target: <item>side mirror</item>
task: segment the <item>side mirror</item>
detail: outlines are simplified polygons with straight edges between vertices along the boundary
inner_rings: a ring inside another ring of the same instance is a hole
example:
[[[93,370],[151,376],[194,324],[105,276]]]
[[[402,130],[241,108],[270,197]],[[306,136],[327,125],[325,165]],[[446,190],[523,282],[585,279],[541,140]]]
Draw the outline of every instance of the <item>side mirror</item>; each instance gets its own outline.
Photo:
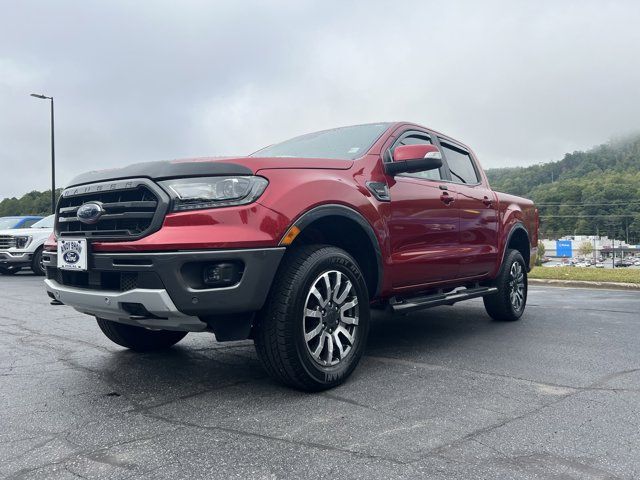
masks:
[[[405,145],[395,148],[393,155],[393,162],[385,163],[384,166],[386,173],[392,176],[402,173],[408,173],[438,169],[442,166],[442,155],[436,146],[429,144],[420,144],[416,145]]]

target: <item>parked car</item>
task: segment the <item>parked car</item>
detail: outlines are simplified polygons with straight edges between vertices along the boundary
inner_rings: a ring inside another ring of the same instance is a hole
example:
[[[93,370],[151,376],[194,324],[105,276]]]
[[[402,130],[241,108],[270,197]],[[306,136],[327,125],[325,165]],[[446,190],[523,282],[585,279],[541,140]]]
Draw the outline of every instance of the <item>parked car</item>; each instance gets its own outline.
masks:
[[[55,215],[50,215],[34,223],[28,228],[24,228],[5,230],[0,230],[0,274],[7,275],[11,275],[16,273],[25,267],[31,268],[33,272],[39,275],[45,275],[44,265],[42,259],[43,245],[53,231],[53,227]]]
[[[631,266],[632,264],[629,260],[623,259],[618,259],[614,261],[614,265],[615,267],[624,268]]]
[[[42,216],[7,216],[3,217],[0,217],[0,230],[16,229],[21,228],[27,228],[31,226],[35,223],[43,218]]]
[[[334,129],[306,135],[267,147],[248,157],[155,162],[78,175],[63,192],[58,205],[55,227],[56,241],[47,243],[44,261],[47,270],[46,289],[54,304],[61,302],[95,318],[104,334],[117,344],[138,351],[167,348],[181,340],[190,331],[213,331],[218,341],[252,338],[264,367],[273,376],[291,387],[314,391],[336,386],[348,377],[362,357],[368,332],[371,307],[400,314],[482,296],[487,313],[496,320],[515,321],[523,315],[527,298],[527,274],[536,258],[539,217],[532,201],[492,191],[472,149],[453,138],[411,123],[379,123]]]

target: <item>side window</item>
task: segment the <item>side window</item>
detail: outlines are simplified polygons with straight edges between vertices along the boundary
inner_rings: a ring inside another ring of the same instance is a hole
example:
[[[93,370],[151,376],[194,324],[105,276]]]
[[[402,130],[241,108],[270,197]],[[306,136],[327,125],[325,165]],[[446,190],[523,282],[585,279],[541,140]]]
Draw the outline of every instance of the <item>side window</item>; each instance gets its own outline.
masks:
[[[474,167],[473,162],[468,153],[455,147],[442,142],[441,143],[445,158],[451,174],[451,179],[453,182],[467,184],[477,184],[479,180],[477,173]]]
[[[425,134],[421,135],[416,133],[402,137],[392,148],[392,152],[397,147],[403,145],[428,144],[432,144],[430,138]],[[433,180],[442,180],[440,169],[437,170],[433,170],[411,173],[403,173],[402,176]]]

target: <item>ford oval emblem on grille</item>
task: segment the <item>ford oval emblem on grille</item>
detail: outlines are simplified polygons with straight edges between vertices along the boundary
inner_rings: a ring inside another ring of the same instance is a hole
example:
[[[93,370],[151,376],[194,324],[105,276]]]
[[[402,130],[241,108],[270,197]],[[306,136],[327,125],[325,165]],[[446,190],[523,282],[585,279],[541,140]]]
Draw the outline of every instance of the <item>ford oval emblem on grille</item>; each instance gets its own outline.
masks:
[[[86,224],[93,224],[97,222],[100,218],[104,212],[102,205],[98,202],[90,202],[84,204],[78,208],[77,213],[78,220]]]

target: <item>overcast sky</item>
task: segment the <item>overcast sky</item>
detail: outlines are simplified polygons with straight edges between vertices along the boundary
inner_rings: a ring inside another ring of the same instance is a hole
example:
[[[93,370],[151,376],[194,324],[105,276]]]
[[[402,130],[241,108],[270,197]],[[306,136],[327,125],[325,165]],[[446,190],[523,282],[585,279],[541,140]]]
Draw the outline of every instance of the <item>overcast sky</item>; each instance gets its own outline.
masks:
[[[640,129],[640,1],[481,1],[459,2],[398,1],[228,1],[14,1],[2,0],[0,19],[0,198],[49,188],[49,103],[29,97],[31,91],[55,96],[58,185],[62,186],[78,172],[158,159],[250,153],[258,148],[303,133],[336,126],[378,121],[409,120],[438,129],[472,146],[485,167],[524,165],[561,158],[565,151],[584,149],[615,136]]]

